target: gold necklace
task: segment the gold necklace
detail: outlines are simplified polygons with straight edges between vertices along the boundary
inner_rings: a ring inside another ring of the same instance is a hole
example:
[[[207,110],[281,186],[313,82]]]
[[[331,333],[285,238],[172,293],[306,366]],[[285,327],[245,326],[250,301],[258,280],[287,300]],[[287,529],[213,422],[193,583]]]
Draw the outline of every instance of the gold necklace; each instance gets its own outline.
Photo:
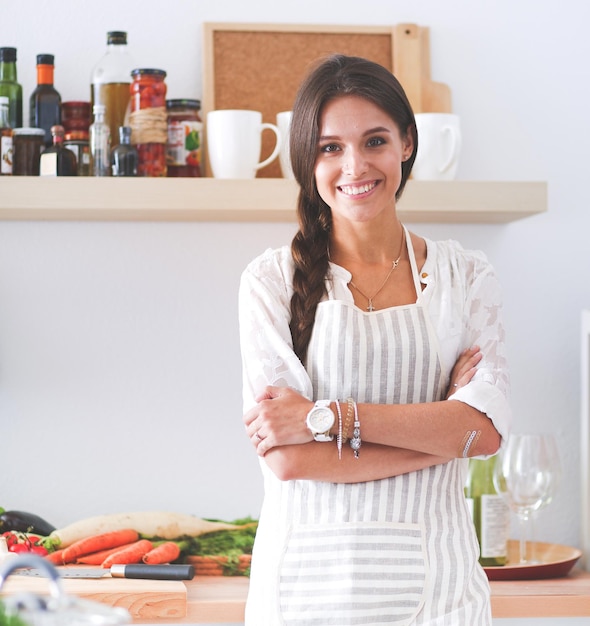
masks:
[[[399,254],[397,258],[392,262],[392,266],[387,275],[385,279],[377,291],[370,297],[363,292],[351,279],[349,284],[357,290],[368,302],[367,311],[371,312],[375,310],[373,303],[374,298],[380,293],[385,286],[394,270],[398,267],[401,257],[403,253],[403,246],[405,239],[405,229],[402,228],[402,237]]]

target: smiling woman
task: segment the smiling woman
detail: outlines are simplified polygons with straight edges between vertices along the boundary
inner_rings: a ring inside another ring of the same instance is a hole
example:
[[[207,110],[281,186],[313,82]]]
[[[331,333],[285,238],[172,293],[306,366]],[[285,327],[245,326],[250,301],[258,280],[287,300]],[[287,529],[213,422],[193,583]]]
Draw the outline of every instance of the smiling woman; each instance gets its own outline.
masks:
[[[466,624],[481,626],[492,624],[487,577],[478,563],[478,545],[463,493],[469,456],[494,454],[509,431],[508,378],[504,352],[500,289],[493,270],[481,253],[464,250],[456,241],[434,242],[409,232],[399,220],[396,206],[412,169],[418,142],[412,109],[398,81],[387,69],[365,59],[337,55],[324,60],[304,81],[294,102],[290,142],[293,171],[300,188],[298,204],[299,230],[289,247],[266,251],[243,272],[240,293],[240,325],[244,381],[244,422],[248,436],[259,457],[265,481],[265,498],[253,552],[246,624],[254,626],[319,623]],[[469,448],[463,443],[469,433],[476,433]]]

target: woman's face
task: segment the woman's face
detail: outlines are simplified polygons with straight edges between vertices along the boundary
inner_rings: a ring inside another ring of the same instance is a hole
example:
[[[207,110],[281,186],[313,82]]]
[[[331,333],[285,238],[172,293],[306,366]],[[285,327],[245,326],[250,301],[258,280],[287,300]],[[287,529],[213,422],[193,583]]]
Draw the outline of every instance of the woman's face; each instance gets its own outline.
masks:
[[[387,113],[367,99],[354,95],[338,97],[326,104],[321,115],[318,151],[315,167],[315,178],[318,191],[323,200],[331,208],[333,220],[344,219],[355,221],[368,221],[395,207],[395,195],[401,183],[401,163],[411,155],[413,147],[411,136],[403,138],[397,125]]]

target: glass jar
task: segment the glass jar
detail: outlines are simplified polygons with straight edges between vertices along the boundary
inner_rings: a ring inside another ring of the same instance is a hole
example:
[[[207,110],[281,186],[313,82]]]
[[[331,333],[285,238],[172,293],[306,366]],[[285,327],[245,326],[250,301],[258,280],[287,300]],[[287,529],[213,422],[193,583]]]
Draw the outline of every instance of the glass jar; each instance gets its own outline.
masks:
[[[45,136],[44,130],[39,128],[23,127],[13,129],[13,175],[18,176],[39,176],[40,170],[40,156],[45,146],[44,142]]]
[[[65,133],[64,142],[64,146],[73,152],[76,156],[78,168],[77,176],[90,176],[90,158],[89,135],[88,131],[74,130]]]
[[[167,177],[201,177],[202,132],[203,126],[200,114],[201,105],[200,100],[184,99],[166,100],[167,118]]]
[[[91,122],[91,104],[87,101],[67,101],[61,103],[61,116],[62,124],[66,133],[77,131],[83,131],[88,132],[89,126]]]
[[[138,151],[138,163],[137,172],[138,176],[158,177],[166,175],[166,151],[167,135],[166,92],[167,88],[165,82],[166,72],[158,69],[136,69],[131,72],[132,80],[130,88],[130,110],[129,125],[132,130],[132,142]]]

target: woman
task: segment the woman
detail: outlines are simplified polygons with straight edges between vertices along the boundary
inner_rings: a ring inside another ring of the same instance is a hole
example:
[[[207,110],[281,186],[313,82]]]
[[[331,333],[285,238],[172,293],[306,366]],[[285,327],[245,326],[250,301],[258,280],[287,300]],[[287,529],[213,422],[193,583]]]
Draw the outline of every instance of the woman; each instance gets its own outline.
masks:
[[[455,241],[433,242],[409,232],[400,222],[395,209],[411,170],[418,142],[412,109],[398,81],[385,68],[363,59],[336,55],[323,61],[302,84],[294,103],[290,141],[292,166],[300,188],[298,204],[299,229],[290,247],[265,252],[244,271],[240,291],[240,328],[243,360],[245,428],[261,460],[265,492],[253,558],[246,621],[247,626],[381,624],[478,625],[491,624],[488,581],[478,562],[477,540],[463,494],[468,457],[494,455],[508,433],[510,418],[500,291],[494,272],[481,253],[465,251]]]

